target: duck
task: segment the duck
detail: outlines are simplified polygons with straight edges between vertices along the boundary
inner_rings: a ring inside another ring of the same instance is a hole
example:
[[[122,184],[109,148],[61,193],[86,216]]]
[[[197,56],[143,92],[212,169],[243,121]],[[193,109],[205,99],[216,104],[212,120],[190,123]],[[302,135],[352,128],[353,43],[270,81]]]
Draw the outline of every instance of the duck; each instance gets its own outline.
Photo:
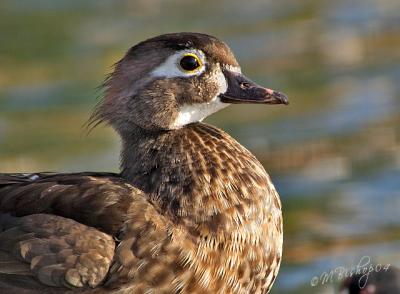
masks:
[[[264,168],[254,155],[224,131],[201,121],[208,116],[232,104],[288,104],[288,97],[283,93],[260,86],[241,73],[241,68],[228,45],[213,36],[200,33],[170,33],[147,39],[130,48],[103,83],[104,94],[88,122],[92,128],[102,123],[111,126],[121,138],[120,173],[105,172],[0,174],[0,292],[7,293],[268,293],[277,276],[281,261],[283,240],[281,203],[278,193]]]

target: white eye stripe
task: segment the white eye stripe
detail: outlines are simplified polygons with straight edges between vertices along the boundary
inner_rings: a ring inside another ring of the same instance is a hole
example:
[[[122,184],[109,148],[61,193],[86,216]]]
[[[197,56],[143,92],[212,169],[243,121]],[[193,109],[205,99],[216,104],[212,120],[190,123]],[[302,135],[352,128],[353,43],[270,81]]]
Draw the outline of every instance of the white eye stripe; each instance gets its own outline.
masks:
[[[222,67],[230,71],[238,73],[241,73],[241,68],[239,67],[234,66],[226,64],[227,65],[225,65]]]
[[[189,50],[183,50],[176,53],[168,57],[165,62],[160,65],[151,72],[151,76],[156,77],[163,77],[167,78],[176,77],[188,77],[196,75],[199,75],[205,71],[206,61],[204,53],[200,50],[192,49],[193,50],[187,49]],[[199,69],[192,72],[185,72],[181,69],[179,64],[181,59],[184,55],[189,53],[197,55],[199,58],[202,64]]]

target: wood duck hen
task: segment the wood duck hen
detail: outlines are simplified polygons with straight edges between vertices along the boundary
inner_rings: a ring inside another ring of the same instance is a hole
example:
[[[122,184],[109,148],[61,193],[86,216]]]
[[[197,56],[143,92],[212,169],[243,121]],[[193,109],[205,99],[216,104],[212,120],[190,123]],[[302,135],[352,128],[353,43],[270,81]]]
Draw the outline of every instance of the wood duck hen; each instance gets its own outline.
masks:
[[[267,173],[257,159],[246,149],[226,133],[216,127],[200,122],[207,116],[233,103],[288,104],[288,99],[284,94],[259,86],[241,74],[240,66],[226,44],[211,36],[197,33],[178,33],[158,36],[134,45],[116,65],[114,71],[105,82],[104,97],[92,116],[91,124],[106,123],[117,131],[122,140],[121,174],[92,172],[72,173],[0,174],[0,293],[268,293],[277,275],[282,255],[282,220],[280,199]]]

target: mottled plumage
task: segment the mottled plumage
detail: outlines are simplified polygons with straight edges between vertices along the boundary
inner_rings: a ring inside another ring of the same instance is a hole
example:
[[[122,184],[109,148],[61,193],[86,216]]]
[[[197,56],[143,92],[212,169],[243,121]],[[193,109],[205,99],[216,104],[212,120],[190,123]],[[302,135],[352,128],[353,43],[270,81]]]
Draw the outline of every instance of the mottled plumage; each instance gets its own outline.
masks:
[[[286,103],[286,97],[253,84],[235,85],[229,79],[246,79],[239,73],[230,70],[239,66],[225,43],[207,35],[183,33],[156,37],[133,47],[118,64],[115,72],[106,83],[105,99],[93,115],[93,122],[103,121],[114,127],[122,137],[121,174],[101,173],[47,174],[0,174],[0,293],[65,293],[72,292],[95,293],[267,293],[277,275],[282,255],[282,220],[279,196],[262,166],[252,154],[226,133],[212,126],[197,121],[180,127],[176,122],[183,105],[197,107],[219,100],[234,103],[233,99],[269,103]],[[152,69],[159,67],[165,59],[184,50],[200,50],[205,55],[203,72],[189,76],[159,77],[151,76]],[[228,86],[222,93],[221,78],[223,72]]]

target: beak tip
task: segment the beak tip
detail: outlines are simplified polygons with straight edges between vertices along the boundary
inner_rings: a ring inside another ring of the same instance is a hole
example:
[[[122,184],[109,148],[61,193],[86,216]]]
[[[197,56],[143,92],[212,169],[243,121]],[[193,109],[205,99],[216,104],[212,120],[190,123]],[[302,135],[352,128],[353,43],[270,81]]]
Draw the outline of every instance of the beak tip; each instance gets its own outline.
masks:
[[[289,105],[289,100],[287,96],[283,93],[276,91],[274,91],[274,95],[278,100],[279,102],[280,100],[280,103],[285,105]]]

